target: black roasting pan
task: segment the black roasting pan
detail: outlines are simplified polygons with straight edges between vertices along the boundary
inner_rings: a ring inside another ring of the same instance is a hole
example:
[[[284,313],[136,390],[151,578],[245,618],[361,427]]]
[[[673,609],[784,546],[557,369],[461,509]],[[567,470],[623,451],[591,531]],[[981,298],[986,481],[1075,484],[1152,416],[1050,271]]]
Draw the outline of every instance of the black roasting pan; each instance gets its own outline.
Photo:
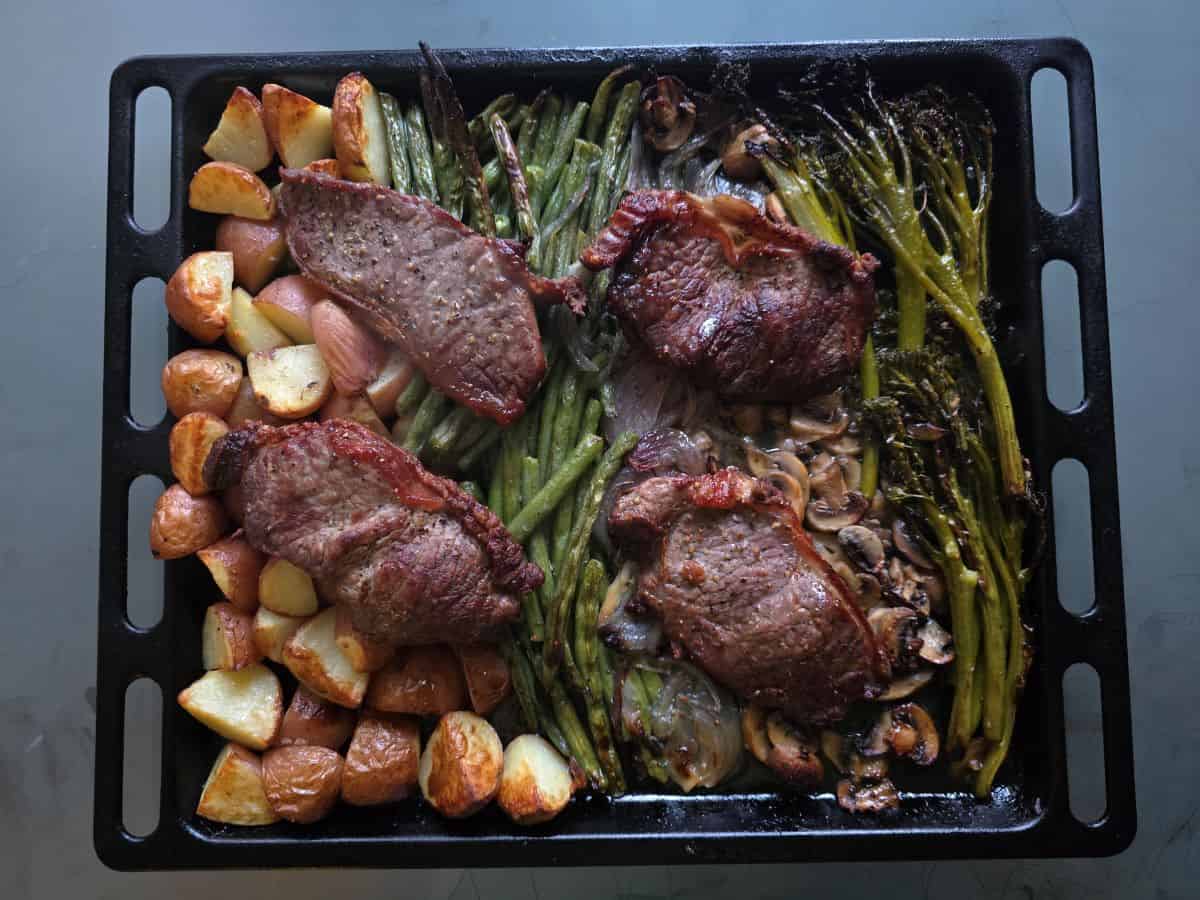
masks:
[[[414,51],[236,56],[144,57],[121,64],[111,77],[94,838],[100,859],[117,869],[319,866],[431,867],[1074,856],[1112,855],[1130,844],[1136,827],[1130,711],[1092,63],[1087,50],[1071,39],[997,41],[942,41],[570,50],[462,50],[441,54],[469,108],[508,88],[528,93],[548,82],[582,95],[616,64],[629,62],[703,83],[715,64],[728,58],[750,62],[754,90],[769,95],[779,80],[821,60],[863,56],[886,91],[933,82],[976,92],[993,112],[997,126],[992,271],[1003,311],[1001,350],[1037,485],[1049,493],[1052,467],[1063,458],[1079,459],[1089,472],[1095,603],[1078,616],[1062,607],[1058,595],[1078,588],[1056,584],[1053,526],[1046,556],[1028,592],[1029,617],[1036,628],[1036,657],[1021,709],[1011,760],[1002,770],[989,803],[937,783],[903,794],[902,811],[889,819],[848,815],[829,794],[810,797],[783,793],[656,795],[581,799],[547,827],[518,830],[495,809],[463,822],[447,822],[416,803],[373,810],[340,809],[317,825],[241,829],[217,826],[194,816],[194,803],[220,742],[180,709],[173,698],[200,671],[200,622],[212,592],[207,574],[194,559],[163,563],[164,609],[160,623],[143,630],[126,618],[129,487],[135,478],[148,473],[170,483],[167,446],[169,419],[144,428],[130,417],[131,290],[145,276],[167,279],[186,254],[212,245],[214,219],[186,208],[188,176],[202,163],[200,148],[233,87],[275,81],[326,99],[340,76],[356,68],[399,96],[412,96],[420,59]],[[135,838],[121,824],[126,686],[145,676],[164,693],[159,826],[149,835]],[[1107,810],[1097,822],[1080,823],[1069,809],[1062,678],[1069,666],[1083,662],[1099,673]],[[1063,412],[1048,401],[1043,346],[1041,266],[1057,258],[1071,263],[1078,275],[1085,397],[1079,408]],[[1075,200],[1065,212],[1050,215],[1035,200],[1030,78],[1046,66],[1066,76]],[[132,218],[134,111],[138,93],[151,86],[164,87],[171,97],[170,217],[157,232],[140,230]],[[168,343],[172,355],[191,345],[188,336],[172,324]]]

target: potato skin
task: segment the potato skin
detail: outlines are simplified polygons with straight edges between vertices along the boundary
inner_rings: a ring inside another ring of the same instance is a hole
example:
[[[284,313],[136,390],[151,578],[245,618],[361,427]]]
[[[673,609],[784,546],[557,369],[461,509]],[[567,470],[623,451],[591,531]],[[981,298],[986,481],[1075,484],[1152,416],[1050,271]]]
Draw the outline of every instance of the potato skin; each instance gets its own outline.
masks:
[[[409,796],[416,787],[420,754],[420,740],[418,720],[414,717],[391,715],[366,710],[361,716],[346,754],[341,796],[346,803],[357,806],[377,805],[396,802]]]
[[[193,497],[178,483],[167,488],[155,504],[150,526],[150,543],[152,554],[156,559],[174,559],[184,557],[214,543],[228,530],[227,518],[220,502],[211,496]]]
[[[173,474],[189,493],[197,497],[209,492],[203,476],[204,463],[214,443],[221,437],[228,433],[229,429],[224,421],[210,413],[194,412],[183,417],[172,427],[169,437],[169,457]]]
[[[320,746],[337,751],[346,744],[355,728],[355,717],[352,711],[323,700],[301,685],[297,689],[285,713],[277,741],[281,747],[294,744]]]
[[[188,192],[188,205],[196,211],[223,214],[233,214],[266,222],[274,217],[277,211],[276,200],[273,193],[257,175],[244,167],[233,162],[216,161],[203,164],[192,177]]]
[[[250,421],[259,421],[269,425],[283,425],[287,421],[275,415],[262,407],[255,397],[252,384],[248,378],[244,378],[238,387],[234,400],[225,418],[227,423],[231,429],[236,429]]]
[[[504,764],[497,799],[498,804],[514,823],[525,825],[539,824],[554,818],[568,803],[573,792],[573,779],[568,764],[546,740],[538,735],[524,734],[514,738],[504,752]]]
[[[467,701],[466,690],[460,666],[452,652],[444,644],[402,648],[398,652],[396,658],[373,675],[369,684],[365,704],[381,711],[424,715],[438,715],[465,708]]]
[[[164,298],[169,315],[178,325],[202,343],[212,343],[221,337],[229,320],[230,292],[233,284],[229,279],[233,271],[234,261],[231,253],[227,255],[218,251],[202,251],[192,254],[181,263],[167,283]]]
[[[271,278],[285,257],[287,250],[282,218],[278,215],[267,222],[234,216],[225,216],[217,227],[214,244],[217,250],[232,253],[235,282],[252,294],[257,293]]]
[[[318,821],[329,813],[336,802],[340,792],[344,761],[338,753],[328,748],[308,745],[291,745],[272,749],[263,754],[262,769],[264,789],[272,809],[282,818],[298,824],[306,824]]]
[[[267,557],[250,545],[239,530],[199,551],[197,555],[213,575],[215,581],[228,601],[236,608],[252,615],[258,607],[258,578]]]
[[[479,811],[495,797],[499,789],[503,762],[503,748],[495,731],[486,720],[467,711],[456,711],[443,716],[431,735],[422,755],[419,770],[419,782],[425,799],[441,814],[449,818],[465,818]]]
[[[206,669],[219,668],[237,670],[260,661],[263,656],[254,639],[253,615],[237,609],[230,601],[220,601],[207,608],[204,625],[204,661]],[[215,639],[216,643],[210,647],[210,639]],[[210,655],[210,650],[215,652],[220,655]]]
[[[233,742],[225,745],[216,759],[205,783],[196,810],[197,815],[214,822],[245,826],[267,825],[278,821],[266,798],[262,785],[261,762],[258,755]]]
[[[191,349],[180,353],[168,360],[161,375],[161,387],[169,411],[179,419],[192,412],[205,412],[223,419],[228,414],[244,380],[242,361],[231,354],[212,349]]]
[[[383,644],[354,628],[349,610],[346,606],[338,604],[335,608],[335,640],[356,670],[362,672],[374,672],[384,667],[395,655],[395,648],[389,645]]]
[[[472,708],[478,715],[487,716],[511,693],[511,676],[508,665],[496,645],[487,643],[477,643],[468,645],[455,645],[454,650],[460,662]]]

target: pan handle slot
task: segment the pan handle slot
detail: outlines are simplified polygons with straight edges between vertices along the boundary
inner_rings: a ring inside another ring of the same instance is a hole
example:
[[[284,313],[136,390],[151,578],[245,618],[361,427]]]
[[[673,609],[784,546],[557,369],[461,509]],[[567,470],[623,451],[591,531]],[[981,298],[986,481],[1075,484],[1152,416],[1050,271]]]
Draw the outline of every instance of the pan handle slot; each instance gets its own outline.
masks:
[[[1058,461],[1052,471],[1053,518],[1059,601],[1068,612],[1078,616],[1085,616],[1095,605],[1095,584],[1088,471],[1077,459],[1067,458]]]
[[[1066,737],[1068,793],[1071,813],[1081,823],[1088,825],[1099,822],[1103,817],[1108,807],[1105,767],[1105,742],[1103,736],[1103,716],[1100,678],[1097,670],[1087,663],[1077,663],[1067,668],[1062,680]]]
[[[124,734],[122,769],[122,822],[125,832],[134,837],[141,838],[155,832],[160,820],[162,745],[163,693],[157,682],[147,677],[141,677],[129,684],[125,691]]]
[[[161,229],[169,219],[171,199],[171,161],[172,145],[171,136],[172,102],[170,95],[163,87],[153,85],[144,88],[138,94],[134,109],[134,118],[132,214],[137,227],[145,233],[154,233]]]
[[[1035,71],[1030,83],[1030,99],[1033,129],[1034,169],[1037,199],[1043,208],[1053,212],[1065,211],[1073,205],[1077,192],[1071,157],[1071,131],[1066,76],[1057,67],[1047,65]]]

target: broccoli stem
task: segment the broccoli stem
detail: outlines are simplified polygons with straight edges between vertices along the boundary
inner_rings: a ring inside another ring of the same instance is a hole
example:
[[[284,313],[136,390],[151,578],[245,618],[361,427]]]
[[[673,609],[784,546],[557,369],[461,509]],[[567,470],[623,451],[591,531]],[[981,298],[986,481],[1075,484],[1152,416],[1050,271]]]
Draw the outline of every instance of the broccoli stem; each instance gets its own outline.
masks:
[[[872,336],[868,333],[860,363],[861,394],[864,402],[877,398],[880,393],[879,374]],[[878,486],[879,466],[879,447],[875,441],[869,439],[864,441],[861,465],[860,490],[869,501],[874,495]]]

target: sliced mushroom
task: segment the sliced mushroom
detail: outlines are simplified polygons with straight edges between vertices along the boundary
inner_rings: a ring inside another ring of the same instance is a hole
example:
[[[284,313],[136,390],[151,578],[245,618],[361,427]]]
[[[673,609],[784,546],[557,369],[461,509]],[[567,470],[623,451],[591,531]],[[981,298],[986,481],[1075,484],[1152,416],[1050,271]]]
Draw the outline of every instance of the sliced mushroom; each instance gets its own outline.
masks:
[[[892,525],[892,537],[895,548],[911,562],[921,569],[930,570],[934,569],[934,565],[926,555],[912,531],[912,526],[902,517],[897,517]]]
[[[827,419],[812,411],[812,404],[802,407],[793,407],[788,423],[792,436],[803,443],[814,443],[836,438],[843,434],[850,425],[850,414],[844,409],[834,410]]]
[[[856,457],[862,453],[862,442],[859,436],[848,431],[838,436],[820,440],[818,443],[821,448],[835,455]]]
[[[897,790],[890,780],[886,779],[874,784],[855,784],[843,778],[837,785],[837,794],[839,806],[852,813],[881,813],[899,808],[899,798]]]
[[[880,756],[869,758],[858,751],[849,755],[849,773],[852,779],[858,783],[879,781],[887,777],[889,768],[887,759]]]
[[[881,519],[887,510],[888,504],[885,496],[881,490],[877,489],[872,498],[868,513],[874,518]]]
[[[785,720],[777,710],[767,713],[761,707],[751,706],[742,712],[742,731],[745,745],[755,757],[787,782],[797,785],[810,785],[820,782],[824,774],[816,742],[803,734]]]
[[[874,531],[861,525],[852,525],[840,529],[837,533],[839,543],[848,557],[859,569],[877,576],[883,572],[885,563],[885,551],[881,541]]]
[[[820,453],[813,457],[809,467],[811,492],[817,496],[825,498],[834,497],[839,497],[848,490],[842,468],[833,457],[826,453]]]
[[[804,518],[810,494],[809,487],[809,478],[807,469],[795,454],[787,451],[777,450],[767,454],[747,438],[744,442],[747,459],[747,466],[752,474],[769,482],[779,489],[800,518]]]
[[[922,621],[914,611],[906,607],[879,607],[869,611],[867,618],[879,644],[885,649],[894,671],[905,672],[914,669],[918,662],[922,642],[917,632]]]
[[[762,175],[762,166],[758,158],[764,150],[769,152],[778,148],[779,143],[762,124],[756,123],[739,131],[724,148],[721,155],[722,166],[727,176],[737,180],[752,181]]]
[[[885,756],[891,749],[886,738],[892,726],[890,708],[885,708],[881,714],[879,719],[860,748],[863,756],[873,758]]]
[[[848,488],[856,491],[860,490],[862,479],[862,467],[860,461],[854,457],[842,456],[836,457],[838,463],[842,469],[844,474],[844,478]]]
[[[847,586],[851,592],[857,595],[861,589],[861,584],[859,575],[851,567],[846,561],[838,559],[832,562],[831,567]]]
[[[919,765],[926,766],[931,765],[937,758],[940,748],[940,742],[937,730],[929,714],[920,706],[914,703],[906,703],[891,710],[885,739],[895,755],[908,758]]]
[[[945,583],[940,573],[936,571],[920,573],[921,587],[925,595],[930,612],[941,614],[946,613],[946,590]]]
[[[898,679],[893,680],[887,689],[876,699],[882,701],[890,701],[907,698],[930,682],[933,676],[933,671],[926,669],[922,669]]]
[[[892,557],[887,568],[888,592],[897,601],[913,609],[923,615],[928,615],[930,611],[930,599],[921,576],[911,564],[900,561],[899,557]]]
[[[840,774],[847,774],[849,767],[845,754],[845,740],[842,735],[832,730],[826,729],[821,732],[820,739],[821,752]]]
[[[751,705],[742,710],[741,723],[744,745],[758,761],[767,765],[771,748],[771,744],[766,732],[766,712],[761,706]]]
[[[924,622],[918,629],[917,633],[921,641],[920,657],[928,662],[937,665],[945,665],[953,661],[955,654],[953,637],[950,632],[932,618],[926,617]]]
[[[857,523],[864,517],[869,501],[858,491],[847,491],[836,505],[825,499],[810,500],[806,512],[805,520],[811,528],[821,531],[833,532]]]
[[[859,597],[860,605],[863,609],[870,610],[878,607],[882,599],[882,589],[879,581],[875,576],[868,574],[860,574],[858,578],[859,584]]]
[[[643,90],[641,97],[641,122],[645,140],[661,152],[668,152],[679,148],[692,135],[696,119],[696,107],[689,97],[684,83],[674,76],[661,76]]]

